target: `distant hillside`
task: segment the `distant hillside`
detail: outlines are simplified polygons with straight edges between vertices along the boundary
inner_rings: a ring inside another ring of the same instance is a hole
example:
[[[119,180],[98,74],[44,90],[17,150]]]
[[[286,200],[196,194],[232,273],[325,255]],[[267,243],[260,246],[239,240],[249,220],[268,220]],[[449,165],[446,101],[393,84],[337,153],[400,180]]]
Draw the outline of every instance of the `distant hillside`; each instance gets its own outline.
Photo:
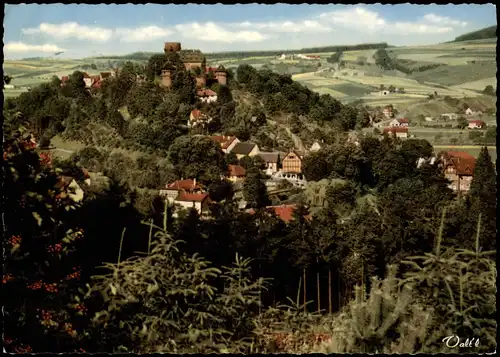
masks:
[[[474,40],[488,39],[497,37],[497,26],[495,25],[490,27],[489,27],[472,32],[456,37],[454,41],[451,42],[469,41]]]
[[[299,54],[312,53],[333,52],[344,51],[365,50],[392,47],[385,43],[371,43],[366,44],[347,45],[335,46],[330,46],[305,48],[294,50],[284,50],[262,51],[234,51],[228,52],[208,53],[204,54],[212,59],[227,58],[265,57],[270,56],[275,56],[279,54],[286,53],[284,54],[293,53]],[[116,55],[93,57],[97,59],[110,59],[133,60],[148,60],[153,55],[160,54],[162,53],[150,52],[136,52],[125,55]]]

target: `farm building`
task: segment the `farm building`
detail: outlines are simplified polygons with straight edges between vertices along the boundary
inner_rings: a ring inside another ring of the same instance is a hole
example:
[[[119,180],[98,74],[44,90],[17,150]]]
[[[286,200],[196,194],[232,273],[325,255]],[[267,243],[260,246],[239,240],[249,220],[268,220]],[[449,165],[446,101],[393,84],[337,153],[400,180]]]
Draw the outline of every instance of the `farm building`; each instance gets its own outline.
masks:
[[[384,128],[384,133],[391,134],[396,137],[401,138],[407,138],[408,136],[408,127],[386,127],[388,128]]]
[[[483,113],[479,110],[474,110],[470,107],[465,110],[465,114],[469,116],[478,115],[482,114]]]
[[[471,129],[482,129],[486,127],[486,123],[482,120],[472,120],[468,122],[468,128]]]
[[[309,151],[314,152],[316,152],[320,150],[321,149],[321,145],[317,142],[314,142],[310,148]]]
[[[400,119],[395,119],[390,122],[389,126],[392,127],[408,127],[409,123],[409,120],[406,118],[398,118]]]
[[[212,121],[212,119],[208,116],[197,109],[195,109],[191,111],[190,116],[188,122],[188,128],[203,127],[204,127]]]

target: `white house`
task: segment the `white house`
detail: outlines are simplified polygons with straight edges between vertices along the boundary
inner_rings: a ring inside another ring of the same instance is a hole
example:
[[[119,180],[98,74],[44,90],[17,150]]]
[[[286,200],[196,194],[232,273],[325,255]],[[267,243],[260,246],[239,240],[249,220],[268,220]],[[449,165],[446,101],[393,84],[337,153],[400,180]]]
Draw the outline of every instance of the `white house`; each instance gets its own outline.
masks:
[[[400,119],[395,119],[390,122],[389,126],[392,127],[408,127],[409,123],[409,120],[406,118],[398,118]]]
[[[197,211],[200,216],[207,213],[209,208],[208,204],[210,201],[208,193],[190,193],[181,191],[175,199],[174,202],[175,205],[183,209],[188,209],[193,208]],[[174,214],[176,217],[177,215],[175,212]]]
[[[228,153],[236,146],[236,144],[240,143],[239,139],[233,136],[227,136],[221,135],[223,136],[210,136],[209,138],[214,141],[220,144],[222,151],[227,154]]]
[[[321,149],[321,145],[317,142],[314,142],[310,148],[309,151],[314,152],[316,152],[320,150]]]
[[[165,196],[170,203],[175,201],[179,194],[183,192],[188,193],[202,193],[203,189],[196,183],[196,179],[191,180],[191,179],[185,180],[178,180],[172,183],[166,185],[166,190],[160,190],[160,196]]]
[[[61,176],[57,182],[55,187],[61,191],[60,196],[62,198],[68,197],[74,202],[81,202],[85,196],[83,191],[74,178],[67,176]]]
[[[262,158],[265,163],[265,168],[266,174],[271,175],[277,172],[278,172],[279,154],[278,152],[259,152],[260,153],[258,155]]]
[[[209,89],[202,89],[197,91],[197,96],[200,101],[206,103],[211,103],[217,101],[217,93]]]

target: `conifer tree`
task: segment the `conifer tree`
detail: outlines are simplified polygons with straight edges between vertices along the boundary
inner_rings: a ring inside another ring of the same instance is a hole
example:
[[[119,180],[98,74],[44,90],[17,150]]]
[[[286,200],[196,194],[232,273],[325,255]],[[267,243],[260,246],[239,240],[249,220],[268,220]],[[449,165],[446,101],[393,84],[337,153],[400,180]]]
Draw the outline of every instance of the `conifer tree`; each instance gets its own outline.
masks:
[[[476,222],[481,213],[482,219],[480,238],[480,246],[485,250],[490,250],[495,248],[496,236],[496,174],[495,169],[488,151],[487,147],[483,147],[478,157],[474,171],[474,176],[472,181],[468,199],[470,210],[470,217]]]

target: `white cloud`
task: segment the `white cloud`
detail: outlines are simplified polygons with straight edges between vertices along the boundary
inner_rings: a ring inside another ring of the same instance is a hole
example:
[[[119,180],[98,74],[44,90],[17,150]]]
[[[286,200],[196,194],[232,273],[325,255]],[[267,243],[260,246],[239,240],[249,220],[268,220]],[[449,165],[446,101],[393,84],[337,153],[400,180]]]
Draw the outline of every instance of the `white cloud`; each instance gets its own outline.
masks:
[[[426,21],[430,23],[444,25],[465,27],[468,23],[464,21],[454,20],[448,17],[444,17],[431,13],[426,15],[422,18]]]
[[[264,40],[268,37],[257,31],[249,31],[245,30],[233,32],[226,29],[212,22],[209,22],[204,24],[194,23],[188,24],[176,25],[175,29],[185,37],[199,39],[205,41],[230,43],[239,42],[259,42]]]
[[[68,39],[75,38],[79,40],[87,40],[105,42],[111,39],[113,35],[113,30],[106,28],[81,25],[75,22],[69,22],[65,23],[57,24],[42,23],[36,28],[21,29],[23,34],[41,34],[50,36],[57,39]]]
[[[66,51],[65,50],[55,45],[50,44],[36,45],[27,44],[20,42],[11,42],[4,45],[4,50],[10,52],[14,53],[37,52],[48,53]]]
[[[156,26],[147,26],[133,29],[121,28],[116,29],[115,35],[120,38],[120,41],[125,42],[141,42],[152,41],[164,38],[174,33],[174,31]]]
[[[332,31],[332,28],[321,23],[315,20],[305,20],[297,22],[291,21],[277,22],[257,23],[252,23],[248,21],[243,22],[238,24],[233,24],[233,26],[252,29],[263,30],[270,32],[283,33],[296,33],[300,32],[315,33],[329,32]]]
[[[156,43],[171,40],[185,41],[187,46],[208,47],[210,51],[234,49],[275,49],[320,46],[332,44],[351,44],[365,42],[387,42],[395,45],[438,42],[447,40],[452,34],[458,35],[467,24],[467,22],[431,13],[411,21],[393,21],[383,16],[381,12],[375,11],[362,6],[353,6],[291,20],[249,21],[234,23],[229,22],[183,23],[164,26],[152,23],[136,27],[110,28],[72,22],[57,24],[43,23],[35,28],[22,29],[22,34],[37,34],[52,38],[56,41],[74,39],[88,42],[83,45],[76,43],[72,45],[73,49],[88,48],[89,42],[94,42],[96,46],[107,45],[96,51],[152,50],[157,47]]]

